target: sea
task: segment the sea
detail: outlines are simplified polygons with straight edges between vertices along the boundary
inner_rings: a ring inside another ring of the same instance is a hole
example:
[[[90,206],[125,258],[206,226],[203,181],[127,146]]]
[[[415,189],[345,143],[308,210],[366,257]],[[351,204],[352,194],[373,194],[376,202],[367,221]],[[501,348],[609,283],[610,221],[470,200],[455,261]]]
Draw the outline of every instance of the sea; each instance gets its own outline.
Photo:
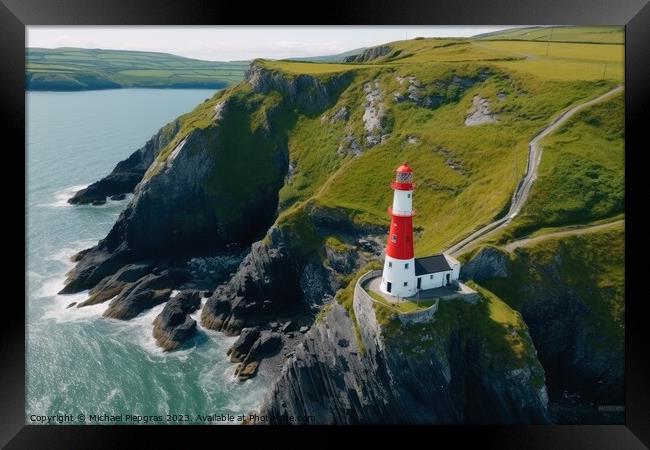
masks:
[[[141,146],[162,126],[215,94],[215,90],[193,89],[120,89],[112,90],[73,92],[26,92],[27,191],[26,246],[27,253],[26,344],[26,424],[45,423],[49,416],[58,417],[53,423],[75,424],[130,423],[235,423],[259,405],[270,383],[263,374],[242,383],[234,378],[235,365],[226,358],[226,351],[235,338],[198,326],[197,334],[188,347],[180,351],[165,353],[156,345],[152,335],[152,322],[165,305],[157,306],[128,321],[102,318],[107,303],[81,308],[66,308],[70,303],[83,301],[88,294],[57,295],[64,283],[65,273],[74,266],[69,257],[104,237],[132,197],[98,206],[74,206],[66,203],[73,193],[108,174],[116,164]]]

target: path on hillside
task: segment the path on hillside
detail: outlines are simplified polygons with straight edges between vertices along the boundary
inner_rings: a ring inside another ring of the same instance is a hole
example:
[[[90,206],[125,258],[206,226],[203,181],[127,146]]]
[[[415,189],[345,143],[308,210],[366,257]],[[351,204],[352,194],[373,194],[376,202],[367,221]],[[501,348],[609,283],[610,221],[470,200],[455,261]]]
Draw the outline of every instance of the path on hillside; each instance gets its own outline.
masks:
[[[529,154],[526,172],[523,179],[518,184],[513,195],[510,208],[507,214],[503,217],[485,226],[449,248],[444,252],[453,256],[458,254],[462,250],[479,239],[485,237],[500,228],[508,225],[515,216],[520,212],[523,205],[527,200],[531,187],[537,176],[539,165],[541,161],[542,151],[540,144],[541,140],[555,131],[569,119],[578,112],[594,104],[605,100],[615,95],[623,90],[623,86],[619,85],[606,93],[590,100],[575,106],[567,110],[555,118],[547,127],[534,137],[529,143]]]
[[[548,239],[585,234],[598,231],[603,229],[612,228],[620,224],[624,224],[625,220],[623,219],[596,225],[590,225],[573,229],[568,229],[541,235],[535,237],[523,239],[511,242],[504,246],[505,250],[511,252],[520,247],[523,247],[543,241]]]

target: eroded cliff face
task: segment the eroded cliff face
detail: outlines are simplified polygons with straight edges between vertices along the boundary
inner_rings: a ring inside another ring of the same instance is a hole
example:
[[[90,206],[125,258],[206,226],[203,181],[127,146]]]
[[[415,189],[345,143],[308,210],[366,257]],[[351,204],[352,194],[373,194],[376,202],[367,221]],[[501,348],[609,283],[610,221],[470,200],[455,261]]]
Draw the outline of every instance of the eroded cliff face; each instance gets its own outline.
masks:
[[[148,168],[139,172],[141,180],[135,188],[133,198],[106,237],[95,246],[76,255],[76,266],[69,274],[63,294],[90,289],[90,297],[77,307],[110,301],[104,316],[127,320],[160,303],[168,302],[167,316],[157,319],[153,332],[160,345],[169,350],[180,348],[193,333],[194,327],[180,299],[194,298],[198,288],[208,298],[201,313],[202,325],[235,336],[246,327],[257,327],[260,343],[281,334],[282,345],[294,347],[324,303],[332,298],[343,276],[357,267],[350,257],[351,248],[342,255],[324,250],[317,222],[324,219],[330,226],[351,226],[329,212],[305,216],[307,232],[282,226],[271,226],[276,219],[279,190],[285,181],[288,168],[287,129],[298,114],[317,113],[335,103],[337,95],[352,80],[352,75],[326,77],[286,76],[254,64],[247,75],[247,81],[231,91],[219,94],[173,124],[176,135],[171,137],[163,129],[142,149],[129,158]],[[253,377],[260,359],[273,353],[261,343],[250,348],[265,348],[245,356],[241,377]],[[215,253],[221,254],[218,261],[204,260],[207,270],[196,270],[196,257]],[[181,295],[173,296],[173,290],[181,290]],[[277,320],[284,322],[281,332]],[[348,263],[338,264],[343,257]]]
[[[180,120],[176,119],[163,127],[139,149],[134,152],[126,159],[119,162],[110,174],[100,180],[77,192],[67,201],[72,204],[100,204],[106,201],[106,197],[114,197],[133,192],[136,186],[142,179],[146,171],[164,147],[168,145],[172,138],[178,133],[180,126]]]
[[[269,239],[254,243],[250,251],[228,283],[218,287],[202,309],[201,322],[207,328],[218,330],[230,335],[239,334],[243,328],[266,324],[280,315],[307,313],[320,307],[326,299],[334,294],[337,286],[331,274],[321,265],[316,253],[307,253],[299,246],[302,242],[300,237],[288,231],[284,231],[274,228],[268,235]]]
[[[595,288],[596,284],[589,285],[589,277],[598,274],[585,272],[579,279],[567,273],[567,267],[571,264],[566,253],[559,248],[551,251],[541,261],[540,254],[526,249],[519,249],[513,255],[494,247],[485,247],[474,255],[463,268],[461,275],[491,287],[494,291],[519,310],[530,329],[531,336],[539,353],[539,358],[545,369],[550,397],[555,400],[561,399],[565,392],[578,395],[585,401],[597,404],[624,404],[624,348],[621,330],[615,331],[620,325],[607,308],[618,294],[614,286]],[[579,258],[588,258],[588,253],[580,253]]]
[[[186,119],[201,124],[185,132],[179,129],[188,125],[173,124],[176,135],[171,139],[169,126],[162,130],[144,147],[131,156],[133,172],[143,180],[135,187],[134,197],[107,236],[94,247],[77,255],[77,265],[70,273],[63,293],[71,293],[91,288],[130,262],[146,259],[177,258],[235,247],[242,248],[261,238],[276,218],[279,192],[284,182],[288,168],[288,152],[284,127],[294,114],[317,112],[333,103],[343,87],[351,81],[351,74],[330,77],[325,80],[304,75],[290,77],[254,64],[248,73],[246,81],[252,92],[245,86],[214,101],[214,108],[198,107],[194,118]],[[268,94],[273,90],[280,98],[268,95],[261,99],[256,94]],[[112,173],[120,172],[123,162]],[[144,166],[148,171],[141,175]]]
[[[246,73],[246,79],[256,92],[264,94],[275,91],[281,94],[295,108],[308,115],[317,114],[334,104],[339,95],[350,83],[353,79],[354,75],[353,71],[348,71],[341,73],[335,73],[327,77],[319,77],[303,74],[290,75],[279,71],[270,70],[254,62]]]
[[[296,349],[295,354],[287,363],[261,409],[261,413],[268,416],[272,423],[288,423],[291,416],[300,423],[325,424],[446,424],[471,423],[547,423],[548,419],[546,391],[543,382],[543,370],[536,360],[532,346],[525,349],[532,357],[523,364],[505,364],[500,353],[502,349],[493,345],[480,330],[463,327],[461,321],[449,323],[434,322],[420,326],[402,326],[398,331],[379,325],[372,306],[355,306],[355,319],[351,318],[342,305],[333,303]],[[358,321],[362,341],[356,337],[354,320]],[[477,309],[476,315],[485,312]]]

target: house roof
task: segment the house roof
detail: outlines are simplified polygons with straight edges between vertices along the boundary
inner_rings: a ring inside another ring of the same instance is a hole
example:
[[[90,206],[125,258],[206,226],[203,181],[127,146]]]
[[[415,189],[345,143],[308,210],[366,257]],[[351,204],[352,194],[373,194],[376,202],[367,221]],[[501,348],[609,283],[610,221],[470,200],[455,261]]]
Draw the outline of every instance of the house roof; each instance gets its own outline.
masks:
[[[452,270],[447,260],[443,254],[439,254],[421,258],[415,258],[415,272],[416,276],[427,274],[442,272]]]

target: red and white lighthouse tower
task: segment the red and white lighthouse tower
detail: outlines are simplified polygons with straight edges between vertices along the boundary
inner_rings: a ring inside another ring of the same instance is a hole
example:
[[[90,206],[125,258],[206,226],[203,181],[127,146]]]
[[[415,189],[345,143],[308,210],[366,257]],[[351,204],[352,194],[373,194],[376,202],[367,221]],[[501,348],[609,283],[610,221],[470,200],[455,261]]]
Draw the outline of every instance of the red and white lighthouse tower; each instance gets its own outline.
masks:
[[[391,216],[391,221],[380,288],[382,292],[399,297],[408,297],[416,294],[416,284],[414,250],[413,243],[413,217],[415,213],[412,206],[414,185],[413,180],[413,171],[405,161],[396,171],[396,177],[390,186],[394,190],[393,205],[387,210]]]

